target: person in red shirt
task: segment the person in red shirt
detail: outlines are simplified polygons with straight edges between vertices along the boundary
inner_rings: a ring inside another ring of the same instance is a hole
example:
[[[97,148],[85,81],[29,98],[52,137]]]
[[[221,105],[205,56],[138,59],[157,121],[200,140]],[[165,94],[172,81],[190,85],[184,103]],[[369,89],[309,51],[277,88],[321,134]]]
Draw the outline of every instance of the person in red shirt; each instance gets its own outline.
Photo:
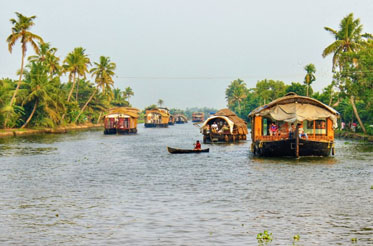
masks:
[[[195,144],[195,146],[194,150],[201,150],[201,145],[198,139]]]

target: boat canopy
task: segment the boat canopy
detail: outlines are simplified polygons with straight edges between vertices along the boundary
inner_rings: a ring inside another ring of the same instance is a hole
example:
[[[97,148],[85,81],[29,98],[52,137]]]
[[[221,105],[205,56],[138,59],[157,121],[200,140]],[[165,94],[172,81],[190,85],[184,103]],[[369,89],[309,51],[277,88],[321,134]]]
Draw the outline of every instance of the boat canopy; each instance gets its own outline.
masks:
[[[224,120],[228,123],[230,130],[231,135],[233,132],[234,122],[227,117],[225,116],[213,116],[209,118],[203,123],[202,127],[201,125],[201,129],[202,129],[212,120],[219,118]]]
[[[122,117],[126,117],[123,115],[126,115],[130,117],[138,119],[140,110],[136,108],[128,107],[116,107],[118,108],[114,108],[110,109],[108,113],[105,117],[116,117],[118,116]],[[117,116],[112,116],[115,115]]]
[[[168,117],[171,115],[168,113],[169,112],[163,109],[148,109],[150,110],[146,110],[146,114],[151,114],[149,115],[157,114],[161,115],[163,117]]]
[[[272,119],[272,120],[289,122],[291,123],[296,122],[300,122],[306,120],[310,121],[317,120],[324,120],[329,117],[333,122],[333,127],[338,128],[337,119],[340,115],[337,111],[315,99],[303,96],[299,96],[293,93],[278,99],[270,103],[260,107],[252,111],[249,115],[249,117],[257,116],[268,117]]]

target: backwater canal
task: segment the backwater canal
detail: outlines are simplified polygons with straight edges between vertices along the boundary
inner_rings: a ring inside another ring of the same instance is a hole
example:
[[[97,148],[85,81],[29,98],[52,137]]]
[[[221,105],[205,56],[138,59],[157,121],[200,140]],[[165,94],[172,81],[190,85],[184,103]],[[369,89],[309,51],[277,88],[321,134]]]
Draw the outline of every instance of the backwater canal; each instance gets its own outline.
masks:
[[[129,136],[104,135],[102,130],[78,132],[58,135],[44,135],[20,138],[0,139],[0,245],[210,245],[258,245],[256,234],[267,230],[274,235],[271,245],[293,245],[293,235],[300,234],[300,241],[294,245],[351,245],[351,238],[357,238],[357,245],[373,245],[373,145],[354,141],[336,140],[336,157],[322,158],[281,159],[255,158],[250,153],[250,140],[239,144],[201,145],[210,148],[210,153],[175,155],[168,154],[166,147],[192,148],[195,141],[202,139],[198,128],[189,124],[171,126],[167,129],[146,129],[141,123],[138,127],[138,134]]]

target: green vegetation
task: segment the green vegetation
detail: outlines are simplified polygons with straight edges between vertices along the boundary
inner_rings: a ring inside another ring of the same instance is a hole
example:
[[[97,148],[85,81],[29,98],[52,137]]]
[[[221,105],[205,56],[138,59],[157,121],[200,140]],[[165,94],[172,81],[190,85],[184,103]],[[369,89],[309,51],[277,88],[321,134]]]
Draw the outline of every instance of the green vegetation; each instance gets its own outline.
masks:
[[[226,99],[228,103],[228,107],[242,118],[247,120],[247,115],[255,108],[285,95],[289,92],[294,92],[299,95],[312,97],[326,104],[335,108],[341,115],[341,121],[346,122],[346,128],[351,123],[358,122],[359,124],[357,131],[373,135],[373,39],[373,35],[362,32],[362,26],[359,19],[355,19],[352,13],[342,19],[338,31],[326,26],[324,29],[333,35],[334,41],[322,51],[322,57],[333,55],[332,64],[333,80],[320,92],[313,92],[311,84],[316,80],[315,74],[316,70],[314,64],[309,64],[304,67],[306,72],[303,84],[299,82],[291,82],[291,84],[286,84],[282,81],[278,81],[265,79],[257,82],[255,88],[247,88],[245,82],[240,79],[232,81],[226,90]]]
[[[268,243],[272,241],[272,233],[268,233],[268,231],[266,230],[262,233],[258,233],[257,235],[257,239],[259,244]]]
[[[7,39],[9,52],[12,53],[14,46],[17,42],[21,42],[22,57],[18,81],[7,78],[0,79],[0,124],[3,128],[46,127],[54,127],[74,123],[97,123],[108,108],[119,106],[130,106],[129,98],[135,94],[129,86],[123,91],[117,88],[113,89],[116,64],[107,57],[101,56],[99,62],[93,62],[93,68],[91,61],[83,47],[74,48],[62,61],[56,54],[57,50],[39,36],[30,31],[37,16],[26,17],[16,11],[17,19],[10,20],[13,26],[10,34]],[[27,46],[31,46],[36,54],[26,57]],[[88,75],[94,79],[93,83],[89,80]],[[66,77],[69,81],[62,82]]]

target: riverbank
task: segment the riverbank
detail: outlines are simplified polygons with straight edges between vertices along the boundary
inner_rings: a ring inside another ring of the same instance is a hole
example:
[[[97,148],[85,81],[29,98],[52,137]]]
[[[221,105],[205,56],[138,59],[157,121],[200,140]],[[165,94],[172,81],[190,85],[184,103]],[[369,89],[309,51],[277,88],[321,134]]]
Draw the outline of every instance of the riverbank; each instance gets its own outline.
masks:
[[[335,134],[336,137],[341,138],[352,139],[356,140],[360,140],[364,141],[373,142],[373,136],[361,133],[352,132],[346,131],[336,131]]]
[[[27,136],[31,135],[46,134],[55,134],[66,133],[70,131],[83,130],[103,127],[103,125],[101,124],[94,124],[86,123],[88,124],[78,125],[74,125],[62,126],[54,128],[35,128],[30,129],[26,128],[22,129],[1,129],[0,132],[0,138],[9,137]]]

